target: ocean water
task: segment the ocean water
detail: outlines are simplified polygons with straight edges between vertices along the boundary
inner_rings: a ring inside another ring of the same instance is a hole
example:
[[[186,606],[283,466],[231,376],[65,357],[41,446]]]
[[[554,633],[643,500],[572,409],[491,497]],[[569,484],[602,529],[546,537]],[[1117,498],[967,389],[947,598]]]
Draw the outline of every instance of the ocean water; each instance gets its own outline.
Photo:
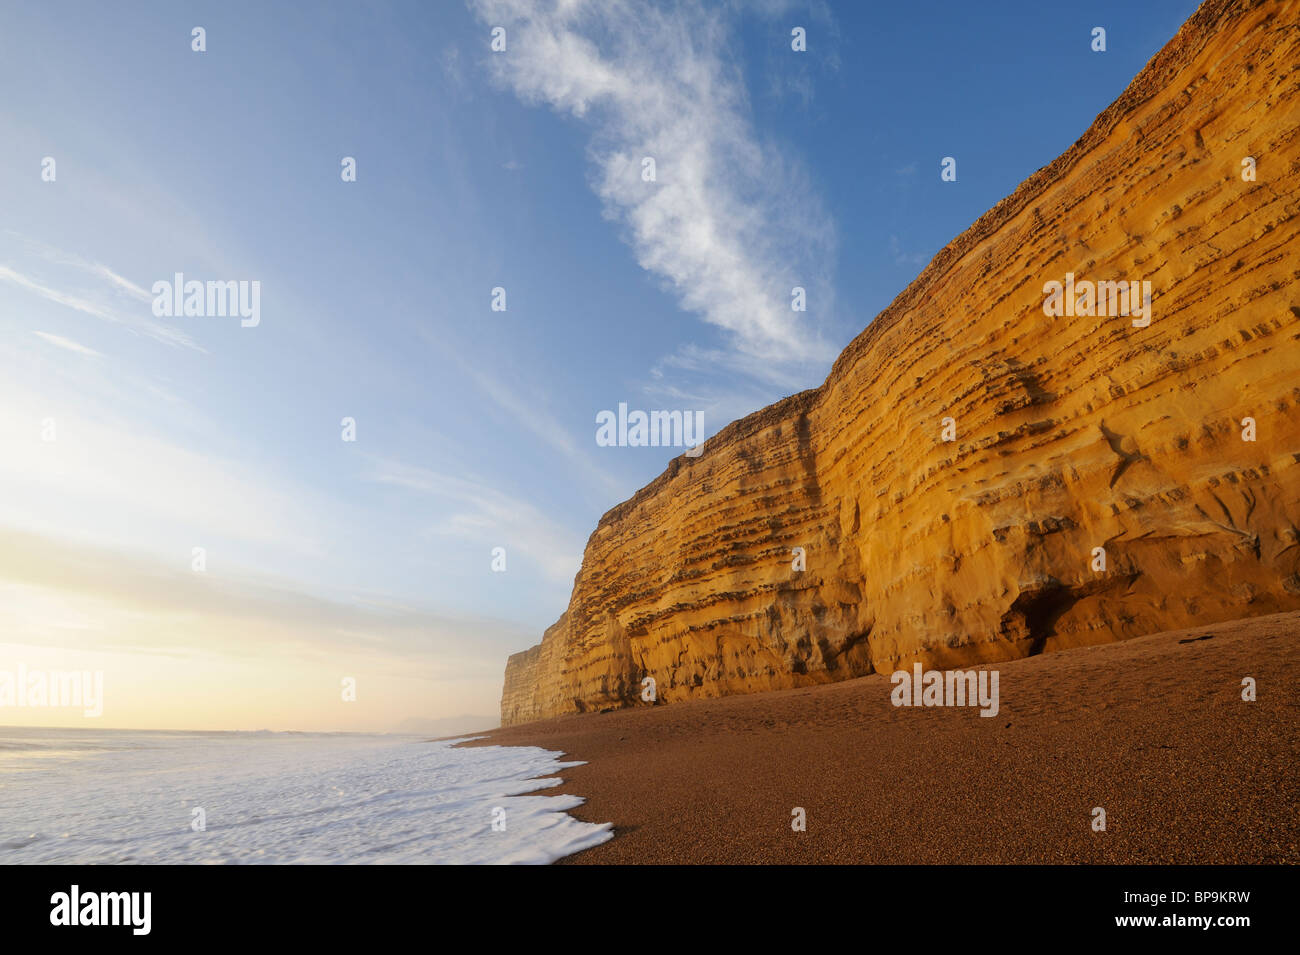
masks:
[[[583,802],[580,797],[539,794],[559,782],[555,772],[581,763],[558,761],[558,754],[535,747],[452,748],[451,742],[428,742],[416,737],[357,734],[151,732],[0,727],[0,865],[31,863],[127,864],[262,863],[510,863],[543,864],[612,838],[611,826],[582,823],[565,813]],[[196,809],[202,809],[206,829],[195,832]]]

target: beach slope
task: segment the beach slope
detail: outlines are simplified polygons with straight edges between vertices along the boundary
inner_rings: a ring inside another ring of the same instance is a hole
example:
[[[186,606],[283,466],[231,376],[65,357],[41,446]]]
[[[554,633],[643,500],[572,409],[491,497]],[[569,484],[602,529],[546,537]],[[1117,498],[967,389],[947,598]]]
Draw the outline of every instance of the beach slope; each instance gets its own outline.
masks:
[[[880,674],[829,685],[556,718],[492,732],[481,744],[537,745],[587,763],[564,771],[562,791],[587,798],[573,814],[586,822],[614,822],[616,838],[562,863],[1300,863],[1300,651],[1300,613],[1286,613],[999,663],[999,713],[990,719],[970,707],[894,707],[889,679]],[[806,810],[806,832],[792,831],[792,810]],[[1245,677],[1256,680],[1256,701],[1242,700]],[[1106,810],[1106,831],[1092,830],[1096,807]]]

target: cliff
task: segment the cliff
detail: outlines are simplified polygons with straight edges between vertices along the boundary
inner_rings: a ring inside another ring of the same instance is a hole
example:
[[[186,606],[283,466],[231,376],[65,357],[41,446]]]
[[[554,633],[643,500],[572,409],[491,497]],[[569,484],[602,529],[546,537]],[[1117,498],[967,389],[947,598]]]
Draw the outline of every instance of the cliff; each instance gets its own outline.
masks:
[[[1300,3],[1208,1],[1066,153],[1032,176],[949,245],[840,355],[825,383],[732,423],[707,442],[700,458],[677,457],[658,479],[604,515],[588,543],[567,611],[536,647],[509,658],[502,704],[503,726],[571,712],[641,704],[641,679],[654,677],[659,703],[833,681],[920,663],[943,667],[989,662],[1300,607],[1300,250],[1296,245],[1300,182]],[[1044,283],[1083,279],[1150,281],[1152,321],[1143,329],[1124,316],[1044,316]],[[1243,158],[1257,160],[1257,181],[1243,181]],[[1246,417],[1255,419],[1256,441],[1242,439]],[[806,569],[793,569],[793,548],[804,548]]]

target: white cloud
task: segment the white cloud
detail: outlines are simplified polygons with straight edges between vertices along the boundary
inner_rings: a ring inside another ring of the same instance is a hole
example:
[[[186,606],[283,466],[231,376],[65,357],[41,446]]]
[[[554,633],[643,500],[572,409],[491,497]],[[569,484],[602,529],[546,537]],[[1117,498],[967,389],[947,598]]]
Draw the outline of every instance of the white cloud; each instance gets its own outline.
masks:
[[[153,296],[147,291],[119,274],[104,264],[91,261],[11,230],[6,230],[5,234],[14,238],[32,252],[49,262],[74,267],[84,272],[105,280],[117,290],[139,301],[152,302]]]
[[[526,501],[489,487],[481,481],[448,476],[434,471],[388,459],[372,457],[366,479],[378,483],[401,487],[450,502],[456,509],[429,526],[429,533],[507,548],[507,561],[516,550],[535,563],[548,578],[560,583],[571,583],[580,565],[583,547],[581,539]]]
[[[131,328],[165,344],[204,351],[186,335],[175,328],[144,319],[122,314],[107,304],[44,284],[8,266],[0,265],[0,281],[6,282],[53,302],[87,315]],[[121,283],[132,284],[104,267],[97,267],[94,272],[120,289]]]
[[[827,362],[835,355],[808,320],[817,311],[829,315],[832,293],[825,266],[833,257],[835,238],[830,220],[799,168],[773,144],[759,139],[749,118],[748,97],[731,57],[733,49],[724,18],[729,11],[682,7],[665,10],[623,0],[533,2],[529,0],[471,0],[483,22],[507,27],[508,53],[489,59],[499,79],[527,101],[544,103],[589,121],[595,133],[590,152],[596,171],[593,184],[609,217],[621,225],[640,265],[665,280],[683,307],[730,334],[735,347],[752,356],[779,363]],[[790,305],[791,288],[807,288],[814,312],[793,312]],[[657,182],[642,182],[642,157],[655,158]]]
[[[651,376],[662,379],[665,368],[686,372],[704,372],[710,370],[720,370],[756,380],[766,386],[788,393],[799,391],[808,386],[807,378],[785,363],[743,353],[716,349],[709,349],[689,344],[681,347],[674,353],[663,358],[651,369]],[[755,391],[760,403],[749,409],[753,410],[771,400],[761,398],[765,391]]]
[[[116,317],[106,309],[93,302],[75,295],[47,287],[6,266],[0,265],[0,280],[6,281],[49,300],[86,314],[109,321],[117,321]]]
[[[33,334],[50,344],[78,354],[94,357],[100,357],[101,353],[70,339],[51,333],[33,330]]]
[[[148,291],[121,276],[102,264],[95,263],[89,265],[89,270],[95,274],[109,281],[112,285],[139,301],[152,303],[153,297]]]

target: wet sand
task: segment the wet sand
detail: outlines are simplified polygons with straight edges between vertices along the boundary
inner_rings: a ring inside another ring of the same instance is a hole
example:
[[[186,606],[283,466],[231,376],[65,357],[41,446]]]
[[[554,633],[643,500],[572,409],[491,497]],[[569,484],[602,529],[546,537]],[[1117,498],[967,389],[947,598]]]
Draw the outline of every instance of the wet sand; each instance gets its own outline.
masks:
[[[559,792],[576,793],[588,801],[572,814],[589,822],[614,822],[616,838],[559,863],[1300,863],[1300,613],[1288,613],[1023,659],[986,668],[999,670],[1000,710],[995,718],[980,717],[978,707],[894,707],[889,679],[880,675],[815,687],[575,716],[493,731],[481,744],[537,745],[588,763],[565,771]],[[1257,701],[1242,701],[1242,678],[1257,680]],[[791,830],[794,807],[806,810],[806,832]],[[1106,832],[1092,831],[1094,806],[1106,811]]]

